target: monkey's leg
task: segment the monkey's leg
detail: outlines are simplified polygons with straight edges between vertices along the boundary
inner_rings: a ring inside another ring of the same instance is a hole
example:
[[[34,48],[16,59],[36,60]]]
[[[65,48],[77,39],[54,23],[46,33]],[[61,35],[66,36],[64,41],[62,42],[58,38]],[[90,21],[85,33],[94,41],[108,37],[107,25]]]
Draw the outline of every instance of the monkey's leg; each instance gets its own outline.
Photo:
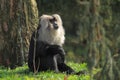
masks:
[[[58,66],[57,60],[57,56],[59,55],[56,55],[53,57],[55,69],[55,72],[59,72],[58,68],[57,64]]]
[[[65,64],[66,63],[60,63],[62,64],[58,64],[58,67],[59,71],[64,72],[68,73],[66,74],[70,74],[79,75],[87,73],[85,72],[87,71],[82,71],[76,72],[70,67]]]
[[[72,68],[68,66],[64,63],[60,63],[59,65],[58,63],[58,67],[59,71],[64,72],[66,72],[68,74],[75,74],[75,72]]]

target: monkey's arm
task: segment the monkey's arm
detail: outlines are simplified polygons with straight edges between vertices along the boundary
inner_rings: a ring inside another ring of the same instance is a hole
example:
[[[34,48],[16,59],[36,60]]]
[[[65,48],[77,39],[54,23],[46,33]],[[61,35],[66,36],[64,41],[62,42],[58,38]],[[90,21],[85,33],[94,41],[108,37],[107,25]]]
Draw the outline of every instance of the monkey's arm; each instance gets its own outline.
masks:
[[[65,51],[64,50],[61,46],[57,45],[50,45],[47,49],[48,54],[52,55],[50,54],[54,55],[58,54],[63,55],[65,55]]]
[[[50,45],[46,51],[47,51],[47,55],[54,55],[59,54],[63,59],[65,55],[65,53],[64,49],[60,46],[56,45]]]
[[[33,68],[33,59],[34,47],[34,39],[35,33],[33,33],[30,41],[29,51],[28,56],[28,65],[31,71]]]
[[[37,47],[36,51],[36,54],[39,56],[44,56],[48,55],[47,50],[49,46],[50,45],[46,43],[41,41],[37,41],[36,49]]]

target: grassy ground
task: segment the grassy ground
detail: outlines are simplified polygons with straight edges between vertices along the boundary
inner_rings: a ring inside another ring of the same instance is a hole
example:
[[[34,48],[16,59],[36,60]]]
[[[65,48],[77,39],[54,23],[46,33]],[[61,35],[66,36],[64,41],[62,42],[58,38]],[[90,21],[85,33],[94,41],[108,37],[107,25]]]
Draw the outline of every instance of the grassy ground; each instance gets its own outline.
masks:
[[[86,63],[81,64],[70,62],[67,64],[72,67],[75,71],[80,71],[85,70],[86,72],[87,73],[79,76],[75,75],[67,75],[64,73],[55,73],[51,71],[43,72],[39,72],[36,74],[35,74],[31,72],[29,72],[27,65],[25,65],[22,67],[17,67],[17,68],[13,70],[7,69],[1,67],[0,70],[0,80],[90,80],[90,76],[89,76]]]

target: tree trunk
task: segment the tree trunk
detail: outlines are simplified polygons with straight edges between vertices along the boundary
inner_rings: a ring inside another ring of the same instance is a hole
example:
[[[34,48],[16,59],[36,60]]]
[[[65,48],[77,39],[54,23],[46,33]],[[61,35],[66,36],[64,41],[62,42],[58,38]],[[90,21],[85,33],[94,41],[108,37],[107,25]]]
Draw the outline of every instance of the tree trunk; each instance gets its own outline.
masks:
[[[25,63],[28,51],[29,43],[30,38],[33,30],[37,27],[38,17],[38,13],[37,6],[35,0],[0,0],[0,31],[0,62],[1,65],[4,65],[8,67],[13,68],[18,65],[23,65],[23,63]]]
[[[112,53],[109,47],[110,44],[107,42],[109,42],[106,36],[104,27],[103,26],[105,25],[101,24],[104,22],[101,19],[104,17],[99,15],[100,11],[100,0],[91,0],[90,13],[91,11],[90,18],[90,22],[91,20],[90,25],[91,23],[90,27],[88,42],[89,42],[88,47],[89,45],[88,50],[88,64],[91,75],[91,79],[93,79],[93,77],[97,79],[95,80],[119,80],[120,78],[118,75],[120,75],[119,69],[115,61],[112,56]],[[98,68],[102,69],[101,70],[97,75],[93,76],[92,73],[93,75],[92,71],[95,67]]]

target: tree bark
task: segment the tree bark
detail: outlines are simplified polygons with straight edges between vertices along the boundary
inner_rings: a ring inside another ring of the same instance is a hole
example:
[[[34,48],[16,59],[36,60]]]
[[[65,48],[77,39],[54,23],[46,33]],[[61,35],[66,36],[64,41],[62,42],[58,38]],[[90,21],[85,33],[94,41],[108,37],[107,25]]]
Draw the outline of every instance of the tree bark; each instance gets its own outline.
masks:
[[[91,23],[90,27],[88,42],[89,42],[88,47],[89,45],[88,50],[88,64],[91,75],[91,80],[94,78],[96,78],[98,80],[119,80],[120,78],[118,75],[120,75],[119,69],[117,65],[115,60],[114,59],[112,55],[112,51],[109,47],[108,41],[106,35],[104,31],[105,31],[103,26],[105,26],[101,23],[103,23],[100,19],[104,17],[102,16],[100,16],[100,5],[101,7],[100,2],[100,0],[90,0],[91,4],[90,9],[90,22],[91,20],[90,25]],[[93,74],[92,71],[94,68],[100,68],[101,70],[98,74],[94,75],[91,74]]]
[[[0,60],[0,64],[8,67],[13,68],[16,66],[23,65],[27,60],[26,58],[27,56],[29,44],[29,41],[32,33],[35,28],[37,28],[38,18],[38,12],[36,2],[35,0],[0,0],[0,32],[0,56],[1,54]]]

